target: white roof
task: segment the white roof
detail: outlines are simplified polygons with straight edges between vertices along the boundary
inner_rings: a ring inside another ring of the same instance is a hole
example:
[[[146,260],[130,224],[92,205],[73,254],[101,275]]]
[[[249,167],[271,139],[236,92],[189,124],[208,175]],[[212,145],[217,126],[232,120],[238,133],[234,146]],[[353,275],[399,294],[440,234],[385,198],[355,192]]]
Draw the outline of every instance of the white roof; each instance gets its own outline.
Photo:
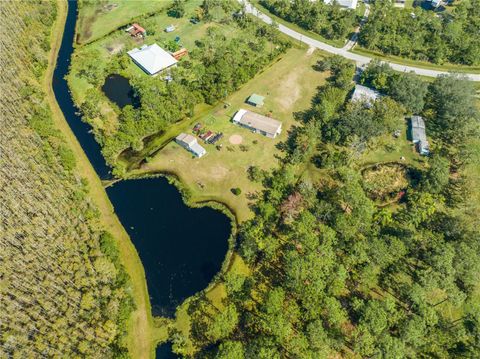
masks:
[[[205,153],[206,155],[206,150],[199,144],[198,143],[194,143],[189,147],[192,152],[198,157],[202,157]]]
[[[351,99],[353,101],[351,102],[362,101],[374,101],[378,99],[381,96],[379,92],[365,86],[359,85],[357,85],[359,84],[355,85],[355,89]]]
[[[136,48],[128,52],[128,55],[141,67],[148,73],[151,75],[153,75],[177,63],[178,62],[173,56],[163,49],[156,44],[154,44],[149,46],[145,46],[140,49]]]
[[[359,0],[336,0],[336,1],[340,6],[351,9],[356,9],[358,1]],[[333,4],[334,0],[324,0],[324,3],[329,4]]]

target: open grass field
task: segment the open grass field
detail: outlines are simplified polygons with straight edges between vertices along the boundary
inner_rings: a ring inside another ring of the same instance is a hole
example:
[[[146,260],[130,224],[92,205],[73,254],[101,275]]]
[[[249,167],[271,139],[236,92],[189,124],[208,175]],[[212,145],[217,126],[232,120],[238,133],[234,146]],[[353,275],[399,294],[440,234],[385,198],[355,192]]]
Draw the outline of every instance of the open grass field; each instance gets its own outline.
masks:
[[[132,287],[132,293],[137,309],[131,314],[127,344],[131,358],[153,358],[155,349],[152,337],[153,322],[143,266],[134,246],[115,213],[101,182],[64,117],[56,101],[52,87],[52,78],[57,56],[63,33],[63,28],[66,18],[66,2],[58,0],[58,13],[56,25],[52,32],[51,45],[51,51],[49,59],[49,64],[45,78],[44,86],[56,126],[65,137],[76,158],[76,170],[79,176],[88,180],[89,188],[88,195],[99,211],[101,226],[112,234],[117,241],[122,263],[131,279]]]
[[[171,2],[170,0],[103,0],[94,4],[90,3],[86,3],[79,9],[77,31],[77,43],[81,44],[94,41],[102,37],[121,26],[125,25],[130,20],[147,13],[153,13],[163,8],[168,7]]]
[[[321,57],[318,53],[302,49],[292,48],[274,64],[253,79],[237,92],[225,100],[226,104],[219,104],[194,121],[200,122],[207,129],[214,132],[221,132],[225,135],[219,143],[223,146],[219,151],[214,145],[204,144],[198,140],[207,151],[207,155],[199,159],[194,157],[174,142],[169,143],[135,174],[154,172],[168,172],[176,174],[191,193],[193,202],[216,200],[225,204],[234,211],[237,218],[240,222],[250,218],[252,213],[249,207],[255,194],[262,189],[261,184],[251,182],[247,176],[247,171],[250,166],[255,166],[267,170],[277,167],[280,151],[277,146],[288,138],[288,129],[295,124],[294,113],[309,108],[311,99],[316,92],[316,88],[325,81],[325,73],[315,71],[312,67]],[[283,123],[283,133],[275,139],[268,138],[231,123],[231,118],[240,107],[263,114],[269,114]],[[245,103],[246,98],[253,93],[256,93],[266,97],[263,108],[255,108]],[[188,121],[183,127],[177,127],[178,133],[182,132],[191,133],[192,121]],[[239,196],[234,195],[230,189],[239,187],[242,192]],[[241,144],[233,144],[234,139],[230,136],[240,136]]]

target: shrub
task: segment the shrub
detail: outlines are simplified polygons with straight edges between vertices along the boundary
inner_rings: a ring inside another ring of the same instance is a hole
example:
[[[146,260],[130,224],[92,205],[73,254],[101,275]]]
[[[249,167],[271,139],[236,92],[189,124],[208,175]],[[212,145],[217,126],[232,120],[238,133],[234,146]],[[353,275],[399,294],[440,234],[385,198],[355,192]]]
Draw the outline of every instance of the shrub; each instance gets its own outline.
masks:
[[[232,188],[231,191],[234,195],[239,196],[241,193],[241,189],[237,187],[238,188]]]

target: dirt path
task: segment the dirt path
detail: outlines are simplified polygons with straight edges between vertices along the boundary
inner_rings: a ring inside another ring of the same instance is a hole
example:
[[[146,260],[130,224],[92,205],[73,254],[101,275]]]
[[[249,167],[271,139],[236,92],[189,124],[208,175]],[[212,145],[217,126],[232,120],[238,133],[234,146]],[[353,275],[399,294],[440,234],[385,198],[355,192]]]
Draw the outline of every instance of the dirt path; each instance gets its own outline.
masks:
[[[131,278],[132,286],[132,291],[137,307],[133,313],[129,324],[128,347],[132,358],[148,359],[154,357],[153,328],[153,322],[143,266],[134,246],[115,213],[101,182],[64,117],[53,92],[52,79],[58,53],[61,44],[67,12],[67,5],[65,1],[57,0],[58,12],[56,23],[52,30],[51,43],[51,49],[48,66],[43,84],[56,126],[65,137],[70,148],[74,151],[77,163],[76,170],[80,176],[87,179],[89,184],[89,195],[96,205],[100,213],[100,224],[117,239],[122,262]]]

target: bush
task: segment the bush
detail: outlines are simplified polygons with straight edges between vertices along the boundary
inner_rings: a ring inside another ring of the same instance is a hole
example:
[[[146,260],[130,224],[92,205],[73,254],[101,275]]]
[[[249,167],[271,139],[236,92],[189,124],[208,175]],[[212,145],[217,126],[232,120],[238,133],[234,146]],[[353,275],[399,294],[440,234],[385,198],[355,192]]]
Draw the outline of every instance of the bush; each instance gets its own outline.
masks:
[[[238,188],[232,188],[231,191],[234,195],[239,196],[241,193],[241,189],[237,187]]]

